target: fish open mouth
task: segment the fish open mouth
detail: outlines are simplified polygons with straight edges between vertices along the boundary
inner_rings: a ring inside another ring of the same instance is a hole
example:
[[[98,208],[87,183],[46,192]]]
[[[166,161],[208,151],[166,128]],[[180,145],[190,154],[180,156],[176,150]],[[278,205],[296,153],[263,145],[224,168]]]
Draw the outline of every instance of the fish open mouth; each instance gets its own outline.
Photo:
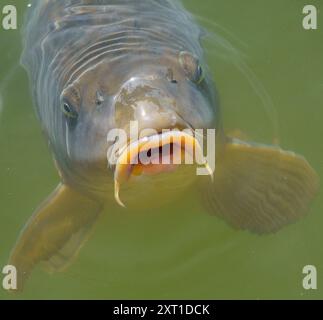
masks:
[[[115,199],[119,205],[125,207],[124,203],[120,200],[120,188],[121,184],[129,180],[132,176],[151,175],[175,171],[181,165],[194,165],[203,158],[203,151],[199,142],[194,136],[182,131],[175,130],[144,137],[130,143],[121,150],[116,164],[114,180],[115,182]],[[212,177],[213,173],[206,161],[203,165],[206,167]]]

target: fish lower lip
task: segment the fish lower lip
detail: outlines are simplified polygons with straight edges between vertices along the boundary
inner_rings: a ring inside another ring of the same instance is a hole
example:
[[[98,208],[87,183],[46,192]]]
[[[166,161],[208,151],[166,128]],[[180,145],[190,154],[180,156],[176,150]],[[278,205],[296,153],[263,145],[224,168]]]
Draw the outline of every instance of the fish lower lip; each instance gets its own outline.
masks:
[[[202,150],[198,141],[191,135],[185,132],[179,131],[171,131],[142,138],[129,144],[122,149],[116,164],[114,180],[115,180],[115,198],[118,204],[124,207],[124,203],[120,200],[119,193],[121,184],[127,181],[131,176],[146,175],[153,175],[161,173],[174,171],[179,165],[183,164],[183,160],[185,157],[185,163],[194,164],[194,155],[198,154],[202,155]]]

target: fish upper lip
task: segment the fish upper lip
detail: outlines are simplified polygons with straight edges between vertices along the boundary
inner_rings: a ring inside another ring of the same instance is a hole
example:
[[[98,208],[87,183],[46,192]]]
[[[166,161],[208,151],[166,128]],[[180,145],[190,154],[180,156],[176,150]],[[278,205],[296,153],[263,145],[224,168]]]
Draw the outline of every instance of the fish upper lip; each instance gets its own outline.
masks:
[[[118,163],[119,158],[130,145],[137,142],[137,143],[142,141],[143,142],[148,142],[152,137],[156,136],[160,137],[164,134],[170,132],[174,133],[178,132],[182,132],[182,130],[187,129],[192,129],[188,127],[184,128],[185,127],[181,128],[165,129],[164,129],[156,131],[155,132],[138,138],[139,139],[134,140],[128,139],[126,144],[120,149],[118,151],[115,155],[118,160],[117,161]]]

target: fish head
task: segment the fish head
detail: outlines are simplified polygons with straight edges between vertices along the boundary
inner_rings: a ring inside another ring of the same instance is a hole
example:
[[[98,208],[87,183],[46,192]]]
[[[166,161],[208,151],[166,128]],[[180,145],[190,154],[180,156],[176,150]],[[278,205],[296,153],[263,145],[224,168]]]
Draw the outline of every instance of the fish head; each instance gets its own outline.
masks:
[[[79,175],[86,175],[85,180],[90,180],[91,188],[104,190],[102,180],[109,181],[113,175],[116,202],[123,205],[119,195],[120,184],[124,185],[125,197],[130,203],[135,202],[139,193],[145,194],[153,189],[157,195],[164,189],[183,190],[194,181],[191,162],[187,165],[182,165],[187,152],[183,146],[187,143],[191,149],[193,156],[197,149],[201,151],[201,147],[193,133],[195,129],[214,128],[216,121],[216,101],[213,84],[207,70],[194,54],[184,51],[164,57],[139,59],[122,65],[115,64],[115,72],[110,73],[101,65],[88,72],[79,81],[66,88],[61,97],[63,112],[67,114],[68,125],[70,134],[68,152],[73,163],[83,164]],[[80,105],[79,110],[70,112],[71,105]],[[146,156],[146,162],[141,160],[142,155]]]

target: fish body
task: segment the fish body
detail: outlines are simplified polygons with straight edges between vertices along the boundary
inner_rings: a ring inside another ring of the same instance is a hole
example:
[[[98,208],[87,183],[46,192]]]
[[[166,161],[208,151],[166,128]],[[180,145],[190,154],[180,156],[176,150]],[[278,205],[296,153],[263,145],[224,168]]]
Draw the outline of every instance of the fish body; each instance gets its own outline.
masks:
[[[133,205],[154,190],[160,200],[166,197],[167,191],[182,190],[196,181],[186,170],[187,166],[182,166],[174,172],[172,167],[159,165],[147,167],[142,163],[130,166],[120,164],[120,159],[127,159],[133,146],[150,143],[149,150],[158,151],[165,144],[156,138],[165,136],[163,129],[173,130],[172,138],[188,139],[190,145],[197,149],[198,141],[179,132],[185,129],[215,129],[216,162],[212,180],[203,184],[203,194],[211,212],[221,217],[234,227],[258,233],[271,233],[303,216],[318,187],[318,180],[315,172],[303,157],[276,147],[260,145],[249,143],[225,136],[222,126],[217,94],[205,60],[200,40],[202,33],[191,14],[186,11],[179,1],[161,0],[78,0],[62,1],[33,1],[23,33],[24,45],[22,63],[29,75],[37,114],[61,177],[61,184],[37,210],[23,230],[10,258],[11,263],[17,266],[21,287],[36,264],[46,262],[51,270],[57,271],[65,268],[80,249],[103,208],[108,208],[114,195],[119,204],[124,205],[119,196],[120,184],[131,189],[125,196],[127,207]],[[154,129],[156,133],[148,133],[131,144],[127,139],[125,146],[130,146],[120,153],[115,164],[108,163],[107,156],[117,141],[107,141],[107,135],[114,129],[123,129],[128,139],[131,134],[130,124],[135,121],[140,131]]]

